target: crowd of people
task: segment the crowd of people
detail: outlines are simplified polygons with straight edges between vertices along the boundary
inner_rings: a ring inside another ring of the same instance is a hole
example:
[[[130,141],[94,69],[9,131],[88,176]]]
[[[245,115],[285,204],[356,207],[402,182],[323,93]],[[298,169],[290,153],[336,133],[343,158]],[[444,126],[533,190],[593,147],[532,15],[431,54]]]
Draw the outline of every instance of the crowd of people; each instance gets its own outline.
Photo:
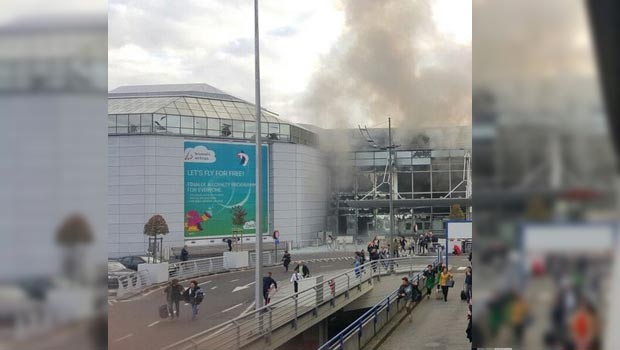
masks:
[[[548,257],[541,271],[539,266],[533,270],[528,283],[535,285],[550,285],[550,289],[526,294],[524,289],[512,288],[494,292],[485,306],[484,312],[477,316],[474,326],[474,337],[479,344],[486,344],[510,338],[511,343],[526,347],[536,343],[549,349],[582,350],[595,350],[601,348],[601,323],[604,306],[601,302],[601,296],[605,294],[602,284],[605,268],[605,264],[596,264],[584,259],[571,259],[560,257]],[[538,298],[553,290],[549,298]]]

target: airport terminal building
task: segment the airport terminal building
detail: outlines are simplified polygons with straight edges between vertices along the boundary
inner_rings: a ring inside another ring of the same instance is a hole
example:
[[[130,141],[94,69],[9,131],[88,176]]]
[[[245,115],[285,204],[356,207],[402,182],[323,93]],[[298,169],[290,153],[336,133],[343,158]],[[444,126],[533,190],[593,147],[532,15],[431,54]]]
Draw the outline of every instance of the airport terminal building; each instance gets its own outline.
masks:
[[[123,86],[108,92],[108,253],[110,257],[145,253],[149,239],[143,234],[145,223],[159,213],[166,221],[170,230],[163,240],[164,247],[178,247],[183,245],[219,243],[223,238],[243,232],[245,242],[254,242],[255,196],[255,105],[206,84]],[[324,130],[315,126],[288,122],[269,110],[262,109],[263,160],[263,226],[260,230],[269,237],[274,230],[279,230],[281,240],[292,241],[298,245],[320,238],[319,232],[331,231],[335,234],[359,236],[385,232],[387,187],[385,183],[387,158],[384,150],[370,149],[357,130]],[[471,186],[469,175],[471,131],[461,138],[469,142],[449,144],[450,149],[434,149],[433,142],[403,144],[394,152],[395,160],[393,172],[397,226],[401,234],[412,233],[414,228],[439,230],[453,203],[470,208]],[[348,138],[350,146],[336,156],[321,145],[335,138]],[[378,129],[372,131],[379,139],[385,130]]]

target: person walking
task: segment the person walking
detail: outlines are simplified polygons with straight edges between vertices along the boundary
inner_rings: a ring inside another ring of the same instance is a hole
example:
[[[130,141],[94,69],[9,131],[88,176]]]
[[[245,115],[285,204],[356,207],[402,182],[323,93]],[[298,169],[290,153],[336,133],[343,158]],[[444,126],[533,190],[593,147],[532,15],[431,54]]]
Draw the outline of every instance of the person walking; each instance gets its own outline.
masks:
[[[360,265],[361,267],[360,261],[361,260],[356,257],[355,261],[354,262],[354,269],[356,277],[358,278],[361,276],[361,272]],[[360,255],[357,253],[356,253],[356,254]]]
[[[525,300],[523,296],[517,293],[510,307],[510,320],[512,325],[513,331],[513,338],[516,345],[522,346],[525,327],[526,325],[526,320],[528,316],[528,308]]]
[[[175,314],[176,309],[176,315],[178,319],[180,312],[180,301],[183,295],[184,289],[179,283],[178,279],[174,278],[176,279],[172,279],[168,286],[164,289],[164,293],[166,296],[166,301],[168,306],[168,310],[171,320],[174,320]]]
[[[472,343],[473,339],[473,333],[472,314],[472,306],[471,303],[468,307],[468,311],[467,315],[468,323],[466,330],[466,336],[470,343]]]
[[[427,299],[431,299],[430,298],[432,291],[432,289],[435,283],[435,272],[431,264],[428,264],[426,268],[423,273],[423,275],[425,279],[425,285],[427,292]]]
[[[270,297],[269,296],[270,290],[273,286],[277,292],[278,285],[277,287],[277,283],[272,277],[272,272],[267,272],[267,275],[263,277],[262,284],[262,288],[264,301],[264,305],[268,305],[270,301]]]
[[[291,260],[291,254],[287,251],[289,250],[285,250],[282,259],[283,265],[285,269],[285,272],[288,272],[289,267]]]
[[[472,267],[468,266],[465,273],[465,291],[467,296],[467,300],[468,304],[471,299],[472,295]]]
[[[576,309],[569,318],[568,322],[570,330],[570,336],[575,350],[592,350],[597,342],[596,329],[597,328],[596,315],[593,308],[585,297],[582,296],[578,304]]]
[[[389,255],[387,248],[384,248],[379,251],[379,260],[381,260],[384,267],[386,270],[388,267],[388,263],[384,260],[388,259]]]
[[[415,256],[415,241],[413,237],[410,241],[409,246],[409,255],[413,256],[414,254]]]
[[[399,288],[398,293],[398,299],[405,299],[405,306],[407,313],[410,317],[410,323],[412,320],[412,315],[411,313],[413,309],[414,304],[414,300],[413,285],[409,281],[408,277],[402,277],[402,282]]]
[[[189,253],[187,249],[187,245],[184,245],[183,249],[181,250],[180,259],[183,262],[187,261],[189,258]]]
[[[424,254],[424,247],[425,237],[424,233],[420,233],[418,240],[418,254]]]
[[[195,280],[191,280],[189,286],[189,288],[185,290],[184,297],[185,295],[185,301],[191,305],[192,311],[192,315],[191,320],[195,320],[198,314],[199,306],[202,302],[204,298],[204,293],[203,291]]]
[[[440,274],[440,283],[441,289],[443,293],[444,298],[444,302],[447,302],[448,291],[449,287],[449,281],[451,281],[453,277],[451,273],[448,270],[447,266],[444,266],[442,271]]]
[[[294,285],[294,293],[298,293],[298,283],[302,278],[303,280],[303,276],[300,274],[298,269],[295,269],[292,275],[290,280]]]
[[[301,261],[296,265],[295,270],[301,271],[303,278],[305,278],[310,277],[310,273],[309,269],[306,264],[302,261]]]

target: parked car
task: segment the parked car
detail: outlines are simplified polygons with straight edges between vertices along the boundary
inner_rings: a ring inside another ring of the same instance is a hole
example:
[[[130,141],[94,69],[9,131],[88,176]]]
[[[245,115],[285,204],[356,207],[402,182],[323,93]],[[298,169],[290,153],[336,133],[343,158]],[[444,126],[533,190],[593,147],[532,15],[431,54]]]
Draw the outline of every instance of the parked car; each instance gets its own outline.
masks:
[[[128,269],[135,271],[139,270],[138,269],[138,265],[151,262],[151,263],[155,260],[146,256],[128,256],[117,259],[117,261]],[[172,265],[169,265],[169,272],[172,277],[178,269]],[[157,261],[161,261],[158,257]]]
[[[119,278],[136,272],[127,268],[121,263],[118,261],[112,260],[108,260],[108,289],[118,289],[119,285]],[[124,283],[127,284],[127,282]]]
[[[138,269],[138,265],[141,264],[149,262],[148,257],[138,256],[128,256],[117,259],[117,261],[128,269],[135,271],[139,270]]]

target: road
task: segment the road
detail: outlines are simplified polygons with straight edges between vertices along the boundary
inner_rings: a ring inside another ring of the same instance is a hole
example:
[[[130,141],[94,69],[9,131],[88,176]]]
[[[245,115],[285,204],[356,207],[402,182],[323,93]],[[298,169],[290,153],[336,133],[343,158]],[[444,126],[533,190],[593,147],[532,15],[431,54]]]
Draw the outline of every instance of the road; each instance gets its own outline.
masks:
[[[225,321],[235,318],[247,310],[253,309],[254,291],[254,269],[207,276],[196,280],[205,292],[205,300],[201,306],[198,319],[191,322],[191,307],[181,304],[181,316],[179,320],[160,319],[158,315],[158,307],[165,303],[163,289],[159,288],[128,300],[109,301],[108,322],[109,326],[108,341],[110,350],[147,350],[159,349],[165,346],[215,326]],[[352,260],[345,258],[351,253],[344,253],[340,260],[312,262],[308,263],[311,273],[315,276],[352,267]],[[286,286],[289,290],[291,272],[285,273],[283,267],[277,266],[264,270],[273,272],[273,278],[282,286]]]

